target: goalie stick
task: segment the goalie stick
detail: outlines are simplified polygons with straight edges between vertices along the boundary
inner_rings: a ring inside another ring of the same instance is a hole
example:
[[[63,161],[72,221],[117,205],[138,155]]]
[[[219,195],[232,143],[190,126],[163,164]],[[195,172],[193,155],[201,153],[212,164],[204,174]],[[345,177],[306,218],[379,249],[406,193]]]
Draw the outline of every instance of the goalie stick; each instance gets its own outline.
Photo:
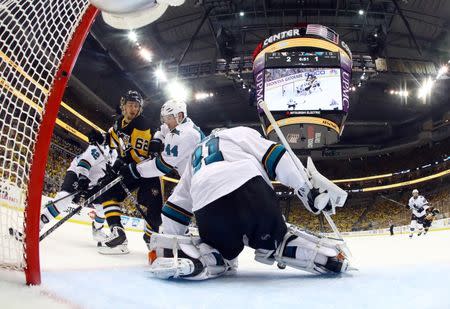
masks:
[[[306,170],[302,163],[297,158],[284,136],[274,118],[267,105],[264,100],[259,103],[259,107],[263,110],[269,121],[273,127],[278,137],[290,156],[303,178],[308,181],[310,188],[312,189],[311,183],[309,182],[309,178]],[[337,227],[329,214],[325,212],[322,212],[325,218],[335,234],[336,234],[337,238],[342,241],[343,245],[343,249],[345,249],[345,253],[350,256],[352,256],[350,251],[348,248]]]

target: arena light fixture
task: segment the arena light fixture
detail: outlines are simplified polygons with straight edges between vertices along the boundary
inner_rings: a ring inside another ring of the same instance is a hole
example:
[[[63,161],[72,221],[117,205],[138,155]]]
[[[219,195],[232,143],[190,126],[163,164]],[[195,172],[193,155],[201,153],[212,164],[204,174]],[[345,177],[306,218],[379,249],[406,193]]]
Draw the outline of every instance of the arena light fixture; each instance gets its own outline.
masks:
[[[206,99],[211,96],[207,93],[203,92],[196,92],[194,96],[196,101],[204,100]]]
[[[158,82],[167,82],[167,77],[166,72],[161,68],[157,68],[159,69],[155,70],[154,74],[157,79]]]
[[[437,79],[438,79],[444,75],[447,74],[448,70],[448,66],[447,65],[443,65],[439,70],[437,75],[436,78]]]
[[[360,9],[358,12],[359,15],[364,15],[364,10]]]
[[[426,79],[418,91],[418,97],[419,99],[423,98],[423,99],[431,93],[432,88],[434,84],[434,82],[431,78],[427,78],[429,79]]]
[[[137,43],[138,39],[138,37],[135,31],[132,30],[128,32],[128,36],[129,40],[135,43]]]
[[[143,48],[139,50],[141,57],[147,61],[150,62],[152,61],[152,54],[148,49],[144,48]]]
[[[246,14],[244,13],[246,12],[240,11],[239,15],[242,17]]]
[[[168,96],[172,99],[183,101],[185,101],[189,96],[190,91],[189,90],[184,84],[177,80],[172,80],[174,81],[169,82],[166,87],[166,92]]]

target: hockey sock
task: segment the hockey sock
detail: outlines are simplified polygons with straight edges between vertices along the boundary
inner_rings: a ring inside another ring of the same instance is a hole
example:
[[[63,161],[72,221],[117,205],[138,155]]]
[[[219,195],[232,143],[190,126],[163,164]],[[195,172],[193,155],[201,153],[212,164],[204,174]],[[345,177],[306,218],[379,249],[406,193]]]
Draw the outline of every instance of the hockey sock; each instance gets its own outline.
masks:
[[[103,206],[104,211],[106,220],[111,230],[113,226],[118,226],[122,227],[121,220],[122,211],[120,206],[118,202],[113,200],[109,200],[111,201],[107,201],[102,204]]]

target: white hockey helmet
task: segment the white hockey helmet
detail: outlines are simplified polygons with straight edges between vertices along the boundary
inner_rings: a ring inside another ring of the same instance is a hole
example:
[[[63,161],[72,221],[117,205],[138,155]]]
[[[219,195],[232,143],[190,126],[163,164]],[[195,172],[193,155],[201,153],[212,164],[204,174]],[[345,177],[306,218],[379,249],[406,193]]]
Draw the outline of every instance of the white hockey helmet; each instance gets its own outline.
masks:
[[[183,120],[180,121],[179,122],[177,118],[178,123],[182,122],[187,116],[187,107],[185,102],[171,99],[171,100],[166,101],[161,108],[161,120],[164,117],[172,115],[176,118],[180,112],[182,112],[184,116],[183,115]]]
[[[418,195],[419,193],[420,192],[416,189],[415,188],[412,192],[413,195],[416,194]]]

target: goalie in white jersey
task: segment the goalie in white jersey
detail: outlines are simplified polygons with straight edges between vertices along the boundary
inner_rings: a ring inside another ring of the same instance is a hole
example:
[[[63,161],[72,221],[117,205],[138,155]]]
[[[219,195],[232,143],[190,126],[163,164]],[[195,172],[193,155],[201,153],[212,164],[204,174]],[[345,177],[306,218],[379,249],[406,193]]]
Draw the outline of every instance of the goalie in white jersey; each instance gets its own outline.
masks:
[[[171,173],[176,173],[181,174],[184,170],[196,145],[205,137],[203,133],[187,115],[187,108],[184,102],[173,100],[169,100],[161,107],[161,119],[162,123],[160,131],[157,131],[150,143],[149,150],[152,153],[158,153],[153,159],[142,162],[138,164],[132,163],[122,168],[120,172],[124,179],[126,186],[128,181],[136,181],[142,178],[149,178],[162,176]],[[152,231],[146,228],[145,233],[146,242],[149,242]]]
[[[279,263],[314,273],[337,273],[346,271],[348,262],[337,241],[326,238],[320,238],[287,225],[282,216],[278,201],[270,181],[275,179],[288,186],[293,188],[307,209],[316,214],[323,212],[334,213],[335,207],[342,207],[348,194],[339,188],[317,172],[310,158],[308,164],[308,170],[313,178],[304,180],[283,146],[265,139],[256,131],[245,127],[215,131],[196,148],[178,184],[162,210],[162,229],[164,233],[151,238],[151,248],[155,250],[156,258],[151,265],[151,273],[160,278],[180,277],[193,280],[207,279],[222,275],[237,268],[237,257],[246,245],[255,249],[255,260],[268,264]],[[194,214],[200,238],[183,236]],[[173,249],[174,257],[169,257],[167,249]],[[313,188],[308,186],[310,180]]]
[[[105,174],[106,165],[114,163],[117,157],[117,152],[111,149],[107,146],[99,146],[89,145],[87,149],[81,154],[75,157],[68,168],[60,191],[56,194],[55,199],[59,202],[50,202],[42,209],[40,219],[40,230],[46,224],[55,219],[60,213],[67,212],[73,202],[78,203],[80,196],[86,193],[90,189],[94,187]],[[94,203],[96,214],[92,224],[92,233],[95,240],[99,241],[103,240],[106,236],[102,230],[105,219],[102,205]],[[72,195],[66,198],[63,197]]]
[[[426,216],[426,210],[428,207],[428,201],[421,195],[419,195],[419,191],[415,188],[412,192],[412,196],[409,200],[408,204],[406,207],[407,209],[412,211],[411,221],[410,226],[410,233],[409,237],[412,238],[416,227],[418,228],[418,232],[417,236],[422,235],[423,230],[423,226],[424,220]]]

